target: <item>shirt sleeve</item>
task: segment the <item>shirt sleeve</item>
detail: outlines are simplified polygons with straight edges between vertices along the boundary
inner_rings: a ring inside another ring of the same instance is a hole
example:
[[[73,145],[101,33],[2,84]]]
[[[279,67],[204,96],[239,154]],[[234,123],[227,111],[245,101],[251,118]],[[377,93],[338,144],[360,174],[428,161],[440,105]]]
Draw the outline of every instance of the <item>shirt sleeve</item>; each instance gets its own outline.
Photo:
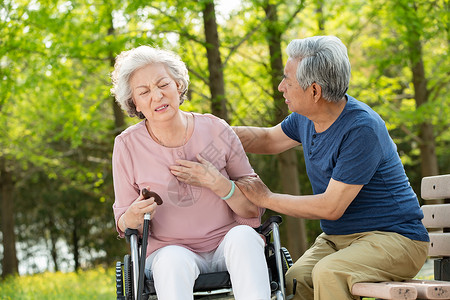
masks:
[[[231,127],[227,124],[225,124],[225,130],[224,132],[228,140],[227,144],[230,146],[226,155],[227,162],[226,166],[226,170],[231,180],[236,180],[242,177],[249,176],[257,176],[250,164],[249,160],[238,137]],[[234,219],[237,223],[250,226],[254,228],[260,226],[261,222],[261,217],[265,210],[265,209],[259,207],[259,216],[254,218],[244,218],[239,216],[233,212]]]
[[[350,130],[344,138],[340,147],[335,167],[332,174],[332,179],[349,184],[365,185],[370,182],[371,179],[377,170],[382,160],[383,155],[383,151],[378,137],[372,128],[365,126]]]
[[[225,127],[221,134],[221,138],[224,140],[224,144],[228,146],[225,153],[226,165],[225,169],[230,179],[235,180],[245,176],[256,176],[256,174],[251,166],[247,156],[240,141],[238,137],[231,127],[223,120]]]
[[[301,121],[298,114],[294,113],[292,113],[284,119],[281,124],[281,127],[284,133],[290,138],[298,142],[302,143],[299,129],[301,125],[300,124]]]
[[[118,222],[119,218],[139,195],[139,188],[134,184],[133,167],[130,153],[123,140],[119,136],[115,140],[112,161],[113,179],[114,185],[115,201],[113,205],[113,210],[116,223],[116,229],[119,234],[119,236],[124,237],[124,233],[119,229]]]

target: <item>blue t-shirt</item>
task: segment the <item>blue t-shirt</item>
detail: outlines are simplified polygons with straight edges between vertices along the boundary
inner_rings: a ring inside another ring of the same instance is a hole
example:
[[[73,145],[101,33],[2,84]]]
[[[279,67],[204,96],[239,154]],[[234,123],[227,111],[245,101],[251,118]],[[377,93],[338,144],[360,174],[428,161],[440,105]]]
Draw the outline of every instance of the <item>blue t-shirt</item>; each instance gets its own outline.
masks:
[[[337,220],[320,220],[321,228],[326,234],[339,235],[370,231],[381,231],[396,232],[414,240],[429,241],[428,233],[421,221],[423,215],[416,196],[410,185],[399,156],[395,145],[388,132],[384,122],[378,114],[365,104],[346,94],[347,100],[346,106],[336,121],[325,132],[317,133],[312,121],[305,117],[296,113],[290,114],[281,124],[284,133],[292,139],[302,143],[308,176],[311,182],[314,194],[324,193],[331,179],[348,184],[364,185],[362,189],[346,210],[342,217]]]

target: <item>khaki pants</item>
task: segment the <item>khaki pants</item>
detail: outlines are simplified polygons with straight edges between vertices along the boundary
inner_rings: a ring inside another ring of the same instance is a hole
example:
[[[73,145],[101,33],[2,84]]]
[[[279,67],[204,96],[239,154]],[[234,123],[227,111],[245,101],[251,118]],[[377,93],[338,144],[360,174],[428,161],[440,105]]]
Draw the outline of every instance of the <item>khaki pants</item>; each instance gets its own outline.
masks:
[[[397,233],[375,231],[346,235],[327,235],[323,233],[318,236],[314,244],[286,273],[287,295],[293,292],[293,278],[297,279],[297,289],[293,299],[335,300],[352,299],[359,299],[359,297],[353,296],[350,291],[354,283],[366,281],[370,282],[383,281],[399,281],[413,278],[422,267],[427,257],[429,243],[409,239]]]

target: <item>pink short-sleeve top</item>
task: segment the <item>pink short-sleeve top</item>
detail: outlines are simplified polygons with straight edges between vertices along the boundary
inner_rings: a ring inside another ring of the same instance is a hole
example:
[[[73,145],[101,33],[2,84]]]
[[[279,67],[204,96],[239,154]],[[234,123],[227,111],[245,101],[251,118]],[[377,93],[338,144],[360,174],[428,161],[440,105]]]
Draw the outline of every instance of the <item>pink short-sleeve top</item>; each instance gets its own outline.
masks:
[[[148,186],[162,197],[164,203],[158,207],[150,222],[150,232],[147,255],[160,248],[169,245],[177,245],[185,247],[195,252],[207,252],[215,249],[229,230],[235,226],[243,224],[255,227],[260,226],[260,217],[254,218],[242,218],[235,214],[223,200],[209,189],[190,185],[181,182],[169,171],[169,166],[176,165],[176,160],[181,159],[197,161],[196,155],[199,154],[214,165],[225,177],[235,180],[244,176],[257,176],[250,164],[240,141],[230,126],[223,120],[209,114],[192,113],[194,117],[194,132],[184,146],[173,148],[167,148],[155,142],[150,136],[145,125],[145,120],[131,126],[115,138],[112,162],[115,198],[113,208],[116,224],[121,216],[139,195],[141,189]],[[125,235],[115,226],[120,236]]]

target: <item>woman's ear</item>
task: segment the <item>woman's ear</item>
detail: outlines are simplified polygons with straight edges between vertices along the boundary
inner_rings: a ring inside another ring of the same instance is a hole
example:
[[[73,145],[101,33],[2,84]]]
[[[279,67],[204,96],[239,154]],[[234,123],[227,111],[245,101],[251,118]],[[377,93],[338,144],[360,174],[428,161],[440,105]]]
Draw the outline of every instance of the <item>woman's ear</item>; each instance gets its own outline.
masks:
[[[130,99],[132,103],[133,103],[135,107],[137,112],[141,112],[141,111],[136,103],[135,99],[132,97]]]
[[[181,86],[181,84],[179,82],[175,81],[177,88],[177,90],[180,96],[181,96],[183,92]]]

